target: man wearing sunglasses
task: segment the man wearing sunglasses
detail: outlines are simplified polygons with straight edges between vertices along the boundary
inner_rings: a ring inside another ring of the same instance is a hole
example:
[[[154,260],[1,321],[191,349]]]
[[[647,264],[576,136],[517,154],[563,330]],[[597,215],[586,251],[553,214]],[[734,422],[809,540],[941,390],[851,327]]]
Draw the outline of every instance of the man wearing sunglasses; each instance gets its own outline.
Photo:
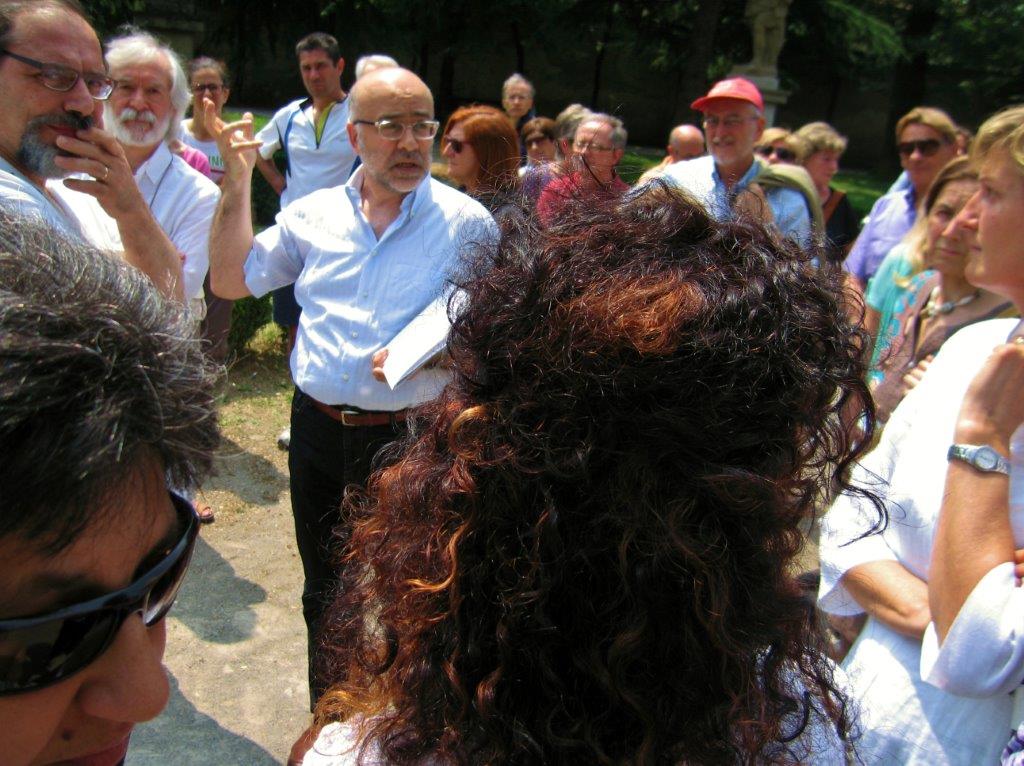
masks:
[[[902,240],[916,220],[917,203],[923,198],[939,170],[960,153],[957,125],[944,111],[930,107],[916,107],[902,117],[897,123],[895,132],[900,162],[907,175],[908,184],[903,188],[893,190],[876,201],[860,233],[843,265],[864,289],[889,251]]]
[[[191,505],[167,487],[191,488],[208,473],[218,437],[214,407],[215,378],[199,347],[189,316],[180,304],[161,297],[148,278],[121,261],[62,235],[35,218],[23,217],[0,207],[0,486],[4,487],[0,513],[0,722],[0,762],[7,766],[63,763],[113,766],[123,760],[133,725],[157,716],[168,700],[168,683],[161,663],[165,642],[165,616],[186,573],[199,522]]]
[[[215,294],[232,299],[261,294],[293,281],[302,311],[290,367],[296,387],[292,405],[289,468],[292,506],[305,577],[303,607],[310,640],[311,702],[324,692],[315,673],[317,624],[337,575],[336,532],[345,533],[339,507],[346,484],[365,484],[373,456],[394,438],[409,408],[435,397],[448,379],[445,370],[427,367],[392,389],[382,379],[383,349],[408,323],[444,292],[463,245],[496,235],[496,226],[482,204],[430,177],[431,146],[438,129],[431,92],[418,76],[405,69],[392,67],[375,70],[357,81],[350,93],[348,135],[362,163],[344,185],[314,192],[284,208],[274,225],[254,238],[250,210],[250,178],[259,141],[252,138],[251,116],[228,126],[214,116],[211,102],[204,101],[208,129],[216,138],[227,169],[211,237],[211,283]]]
[[[763,98],[757,87],[746,78],[736,77],[716,82],[706,95],[694,101],[690,107],[704,114],[703,126],[710,155],[674,164],[666,169],[664,176],[701,200],[713,216],[720,219],[730,218],[739,207],[760,214],[775,225],[782,234],[801,244],[810,242],[811,215],[806,198],[801,192],[787,185],[767,185],[758,181],[763,167],[755,158],[755,146],[765,127]]]
[[[107,74],[99,41],[75,0],[0,0],[0,100],[5,106],[0,112],[0,197],[63,230],[107,250],[123,251],[125,259],[148,275],[165,294],[183,297],[179,252],[151,214],[134,181],[128,161],[114,137],[99,128],[103,101],[110,97],[115,84]]]

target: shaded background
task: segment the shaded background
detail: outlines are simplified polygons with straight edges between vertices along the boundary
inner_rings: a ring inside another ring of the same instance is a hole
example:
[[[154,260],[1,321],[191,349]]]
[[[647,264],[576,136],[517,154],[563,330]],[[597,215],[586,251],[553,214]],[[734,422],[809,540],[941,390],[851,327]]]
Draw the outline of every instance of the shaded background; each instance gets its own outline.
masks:
[[[687,105],[712,82],[750,57],[750,36],[743,18],[746,0],[506,0],[500,4],[461,0],[209,0],[93,0],[85,4],[103,35],[130,21],[166,38],[186,57],[204,53],[226,59],[234,72],[232,103],[271,109],[303,94],[293,54],[295,40],[313,30],[334,33],[349,64],[343,83],[350,86],[354,61],[365,52],[386,52],[425,77],[435,94],[441,118],[461,103],[497,103],[503,78],[518,70],[538,85],[537,113],[553,116],[571,101],[620,115],[629,127],[631,144],[662,146],[671,125],[698,119]],[[1024,50],[1016,36],[1024,26],[1024,5],[1000,0],[792,0],[787,21],[787,39],[779,64],[782,87],[791,93],[775,122],[792,128],[814,119],[826,119],[851,138],[844,164],[884,172],[897,167],[891,131],[900,114],[922,102],[947,109],[955,119],[973,128],[994,110],[1023,98]]]

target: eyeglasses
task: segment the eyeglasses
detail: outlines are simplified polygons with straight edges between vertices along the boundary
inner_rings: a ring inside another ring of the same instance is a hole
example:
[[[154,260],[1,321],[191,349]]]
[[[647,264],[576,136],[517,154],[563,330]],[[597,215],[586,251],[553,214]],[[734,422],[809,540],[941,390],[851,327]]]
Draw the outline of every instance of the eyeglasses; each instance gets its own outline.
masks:
[[[2,49],[0,53],[23,63],[34,67],[40,70],[39,77],[44,87],[57,92],[68,92],[76,85],[80,78],[85,82],[87,89],[93,98],[102,101],[108,99],[113,91],[115,83],[113,79],[102,73],[81,73],[69,67],[59,64],[42,62]]]
[[[616,147],[595,144],[591,142],[573,142],[573,149],[579,153],[583,153],[588,151],[599,152],[606,152],[613,151]]]
[[[755,153],[763,157],[768,158],[773,155],[783,162],[794,162],[797,158],[796,154],[792,151],[783,147],[774,147],[770,146],[765,146],[755,147]]]
[[[210,83],[212,84],[196,84],[192,86],[192,91],[197,94],[206,91],[213,93],[219,92],[223,87],[222,85]]]
[[[152,626],[161,620],[172,606],[189,564],[198,532],[198,518],[192,504],[171,492],[172,499],[183,533],[161,561],[127,587],[100,597],[35,617],[0,620],[0,695],[18,694],[42,688],[59,682],[89,665],[109,648],[126,618],[140,612],[146,626]]]
[[[926,139],[922,140],[901,142],[897,144],[897,148],[898,152],[901,156],[910,157],[916,149],[922,157],[930,157],[936,154],[942,144],[938,139]]]
[[[705,129],[716,129],[720,126],[729,130],[736,129],[745,122],[759,118],[753,116],[743,117],[733,115],[722,119],[713,116],[705,117],[702,124]]]
[[[434,138],[439,128],[439,122],[435,120],[422,120],[409,124],[385,118],[374,121],[362,120],[352,120],[354,124],[374,125],[382,138],[391,141],[398,141],[403,138],[407,130],[411,130],[414,137],[418,140],[429,140]]]
[[[467,145],[471,145],[470,141],[454,139],[446,136],[443,139],[444,148],[450,148],[454,154],[460,154]]]

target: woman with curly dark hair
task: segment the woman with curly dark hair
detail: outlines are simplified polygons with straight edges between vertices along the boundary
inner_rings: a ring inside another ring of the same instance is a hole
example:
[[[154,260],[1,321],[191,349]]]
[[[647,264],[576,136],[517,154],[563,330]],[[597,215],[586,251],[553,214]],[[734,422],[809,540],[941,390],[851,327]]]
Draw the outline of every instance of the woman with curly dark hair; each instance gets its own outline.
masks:
[[[664,185],[650,184],[640,195],[566,211],[558,226],[510,228],[463,285],[469,300],[453,327],[449,346],[455,378],[438,400],[420,410],[400,451],[351,505],[355,518],[342,593],[325,622],[334,684],[317,709],[324,730],[304,763],[579,764],[832,763],[844,759],[852,721],[792,572],[803,543],[801,526],[824,491],[845,485],[845,469],[862,448],[842,426],[841,410],[871,418],[856,330],[845,319],[838,278],[756,224],[713,222],[700,208]]]

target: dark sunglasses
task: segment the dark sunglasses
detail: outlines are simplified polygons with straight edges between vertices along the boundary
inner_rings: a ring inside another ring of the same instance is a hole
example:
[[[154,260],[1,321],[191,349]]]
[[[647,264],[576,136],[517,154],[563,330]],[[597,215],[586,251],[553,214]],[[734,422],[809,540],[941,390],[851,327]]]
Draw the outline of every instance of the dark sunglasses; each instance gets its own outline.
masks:
[[[191,558],[198,532],[198,517],[191,503],[172,492],[171,496],[183,534],[161,561],[127,587],[94,599],[34,617],[0,620],[0,695],[18,694],[35,690],[60,682],[92,663],[109,648],[126,618],[140,612],[146,626],[152,626],[164,617],[173,604]]]
[[[450,147],[454,154],[460,154],[466,146],[470,144],[469,141],[453,139],[446,136],[443,139],[445,146]]]
[[[774,154],[779,160],[786,162],[794,162],[796,159],[796,154],[792,151],[783,147],[763,146],[755,147],[755,152],[761,156],[766,158],[770,157]]]
[[[901,142],[897,144],[898,153],[902,156],[910,157],[916,149],[923,157],[931,157],[937,152],[943,143],[936,139],[926,139],[922,140]]]

